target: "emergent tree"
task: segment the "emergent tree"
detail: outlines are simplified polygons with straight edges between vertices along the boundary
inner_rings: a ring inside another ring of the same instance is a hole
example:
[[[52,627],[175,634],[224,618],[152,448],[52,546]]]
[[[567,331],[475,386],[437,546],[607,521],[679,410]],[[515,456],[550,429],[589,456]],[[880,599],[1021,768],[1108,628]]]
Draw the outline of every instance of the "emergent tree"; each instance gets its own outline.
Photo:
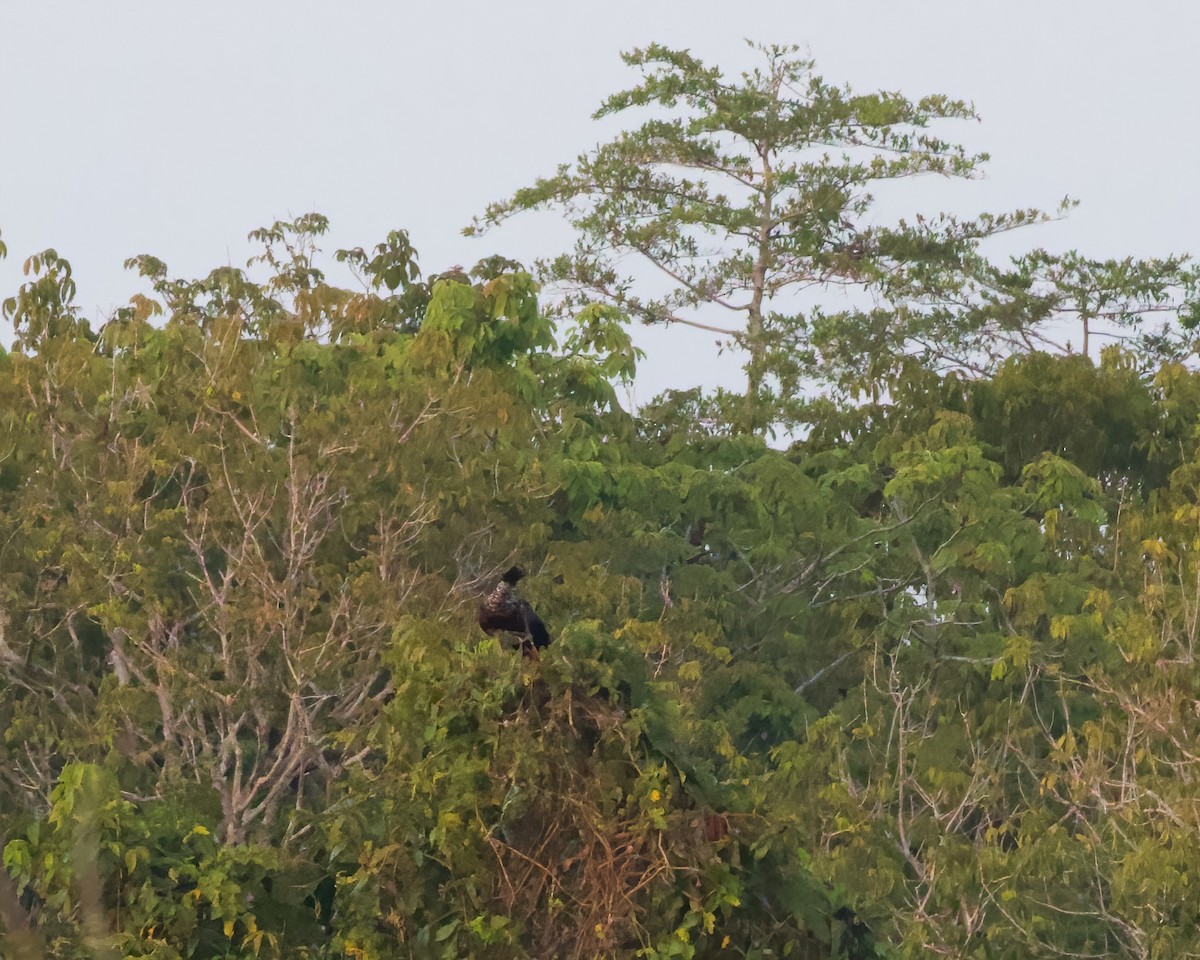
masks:
[[[1065,317],[1138,329],[1147,311],[1177,311],[1196,281],[1185,260],[1095,263],[1075,255],[1064,263],[1040,250],[998,269],[979,250],[982,240],[1049,217],[1035,208],[965,219],[949,214],[917,215],[886,225],[874,192],[890,181],[925,175],[974,179],[986,158],[934,133],[938,121],[977,119],[971,104],[938,94],[912,100],[892,91],[862,94],[826,82],[794,47],[758,47],[765,63],[733,80],[684,51],[655,44],[623,55],[627,64],[642,71],[642,83],[610,96],[595,114],[597,119],[649,107],[650,118],[485,211],[466,232],[477,233],[525,210],[563,209],[579,234],[573,252],[539,263],[541,278],[561,290],[560,310],[598,302],[645,323],[689,326],[718,334],[744,351],[748,391],[728,411],[737,427],[758,430],[789,420],[805,387],[817,379],[853,392],[878,389],[914,358],[933,368],[985,373],[1012,352],[1044,348]],[[833,313],[820,309],[822,294],[845,292]],[[1158,337],[1155,353],[1179,354],[1179,343]],[[1063,350],[1088,349],[1087,334]]]

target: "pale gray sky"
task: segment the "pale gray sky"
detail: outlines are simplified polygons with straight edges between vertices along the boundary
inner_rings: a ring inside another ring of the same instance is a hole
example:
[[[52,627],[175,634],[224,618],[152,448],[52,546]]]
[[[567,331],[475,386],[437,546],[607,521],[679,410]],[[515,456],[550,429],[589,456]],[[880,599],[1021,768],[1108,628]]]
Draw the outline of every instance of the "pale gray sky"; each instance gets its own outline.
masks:
[[[1068,220],[1025,233],[1022,244],[1077,249],[1094,256],[1200,251],[1200,121],[1200,5],[1194,2],[893,0],[884,3],[787,0],[571,3],[550,0],[426,3],[278,0],[247,2],[0,2],[0,229],[10,254],[0,265],[0,296],[16,292],[23,258],[50,245],[73,262],[84,312],[96,321],[144,287],[120,266],[128,255],[153,252],[180,275],[199,275],[223,263],[244,264],[250,228],[315,209],[333,220],[327,247],[373,245],[395,226],[409,229],[426,273],[497,252],[527,260],[562,245],[561,221],[521,220],[478,241],[458,235],[474,213],[594,144],[605,132],[588,118],[603,97],[633,80],[617,53],[653,40],[689,49],[732,70],[751,62],[741,38],[807,45],[827,80],[918,95],[938,91],[975,101],[984,122],[945,130],[993,156],[986,181],[928,190],[928,210],[952,208],[964,213],[1032,205],[1052,208],[1067,193],[1083,202]],[[733,357],[715,358],[707,335],[676,329],[639,337],[650,352],[637,388],[641,400],[666,386],[740,382]]]

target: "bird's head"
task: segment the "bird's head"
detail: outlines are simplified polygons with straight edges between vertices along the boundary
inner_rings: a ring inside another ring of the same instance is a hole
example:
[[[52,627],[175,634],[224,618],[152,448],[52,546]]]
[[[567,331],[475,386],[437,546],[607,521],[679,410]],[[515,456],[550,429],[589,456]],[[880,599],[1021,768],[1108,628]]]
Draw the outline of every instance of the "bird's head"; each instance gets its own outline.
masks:
[[[502,575],[501,580],[510,585],[516,585],[522,578],[526,576],[524,569],[519,566],[513,566]]]

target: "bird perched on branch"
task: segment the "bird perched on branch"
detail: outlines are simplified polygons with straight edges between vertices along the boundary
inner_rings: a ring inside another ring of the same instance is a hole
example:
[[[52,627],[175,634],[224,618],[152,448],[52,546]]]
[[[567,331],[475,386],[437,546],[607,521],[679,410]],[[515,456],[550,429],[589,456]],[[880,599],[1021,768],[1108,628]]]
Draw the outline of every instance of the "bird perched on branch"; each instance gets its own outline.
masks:
[[[514,587],[526,574],[520,566],[513,566],[503,574],[496,586],[480,605],[478,612],[478,624],[488,634],[503,631],[523,635],[521,646],[523,654],[536,658],[539,651],[550,643],[551,638],[545,625],[527,601],[517,597]]]

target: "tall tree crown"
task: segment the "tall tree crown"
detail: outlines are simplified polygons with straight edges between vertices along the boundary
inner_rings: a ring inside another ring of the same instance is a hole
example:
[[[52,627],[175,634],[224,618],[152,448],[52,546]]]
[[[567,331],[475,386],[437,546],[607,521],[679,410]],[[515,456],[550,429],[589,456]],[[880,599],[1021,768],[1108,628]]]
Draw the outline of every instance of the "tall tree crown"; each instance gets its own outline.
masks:
[[[572,251],[539,263],[540,277],[560,292],[559,308],[570,312],[597,301],[645,323],[687,326],[718,334],[745,351],[746,387],[740,425],[756,430],[789,417],[799,398],[821,382],[849,392],[877,391],[914,360],[931,367],[985,373],[1012,352],[1046,347],[1050,329],[1067,317],[1083,322],[1083,336],[1061,347],[1088,351],[1088,323],[1099,318],[1136,328],[1147,311],[1175,310],[1196,281],[1185,260],[1095,263],[1075,254],[1063,260],[1038,251],[1001,269],[980,252],[985,239],[1050,217],[1035,208],[964,218],[944,212],[884,222],[875,194],[883,184],[920,176],[974,179],[987,159],[938,134],[942,122],[978,119],[970,103],[935,94],[913,100],[894,92],[861,93],[827,82],[794,46],[756,46],[761,64],[733,79],[689,53],[656,44],[624,54],[624,61],[643,75],[640,84],[611,95],[594,115],[599,119],[645,108],[650,117],[503,201],[490,205],[466,232],[479,232],[525,210],[563,210],[579,235]],[[1159,336],[1157,353],[1178,352],[1178,343]]]

